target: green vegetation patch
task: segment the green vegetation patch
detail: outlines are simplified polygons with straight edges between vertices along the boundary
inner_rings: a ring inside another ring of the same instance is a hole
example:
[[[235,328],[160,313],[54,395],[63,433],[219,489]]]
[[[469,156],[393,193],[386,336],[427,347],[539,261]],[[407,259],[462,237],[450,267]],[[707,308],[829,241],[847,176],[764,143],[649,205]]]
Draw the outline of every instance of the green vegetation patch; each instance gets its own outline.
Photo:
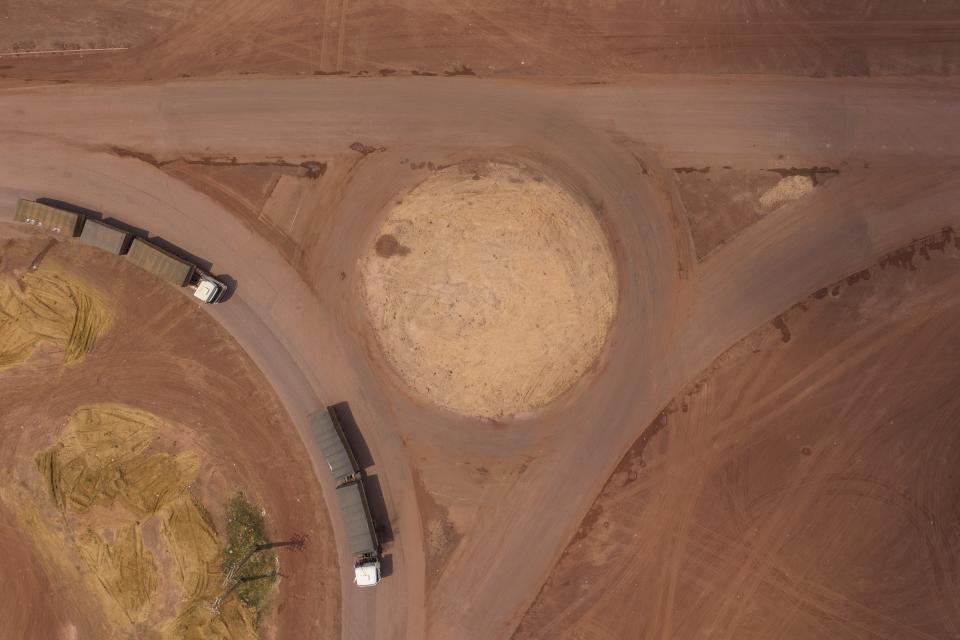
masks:
[[[263,512],[241,492],[231,497],[226,504],[226,530],[227,538],[221,569],[228,580],[237,581],[236,594],[245,605],[259,614],[266,607],[277,576],[278,563],[276,553],[269,547],[270,541],[268,537]]]

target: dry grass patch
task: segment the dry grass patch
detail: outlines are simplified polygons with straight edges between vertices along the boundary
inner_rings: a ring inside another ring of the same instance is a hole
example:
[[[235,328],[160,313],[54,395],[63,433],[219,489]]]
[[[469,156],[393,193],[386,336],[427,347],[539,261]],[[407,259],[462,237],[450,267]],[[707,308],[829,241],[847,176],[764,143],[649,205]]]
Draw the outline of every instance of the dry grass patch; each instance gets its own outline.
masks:
[[[225,539],[202,503],[189,491],[200,470],[201,458],[192,451],[172,452],[157,450],[169,441],[173,426],[146,412],[122,405],[85,405],[74,412],[57,442],[35,456],[36,469],[45,477],[48,494],[63,516],[66,541],[76,550],[117,638],[151,628],[151,637],[204,640],[252,640],[257,638],[257,620],[276,586],[277,562],[275,552],[257,547],[267,542],[263,511],[240,494],[228,501]],[[161,593],[173,589],[179,602],[174,615],[160,609]],[[144,527],[157,517],[160,534],[152,550],[144,541]],[[66,554],[68,549],[46,549],[47,554]],[[246,559],[235,566],[232,559],[242,556]],[[157,560],[160,556],[170,559],[163,565]]]
[[[46,342],[64,351],[64,364],[75,363],[94,348],[96,341],[106,332],[111,320],[111,315],[106,305],[87,286],[76,280],[63,275],[47,271],[29,272],[19,281],[9,274],[0,275],[0,370],[26,361],[41,342]]]

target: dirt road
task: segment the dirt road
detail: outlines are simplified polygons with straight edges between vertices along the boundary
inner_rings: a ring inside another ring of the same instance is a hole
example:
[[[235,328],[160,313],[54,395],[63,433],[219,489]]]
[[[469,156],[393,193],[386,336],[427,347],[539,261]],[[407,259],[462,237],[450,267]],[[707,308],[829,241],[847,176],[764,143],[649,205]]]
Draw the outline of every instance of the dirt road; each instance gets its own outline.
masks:
[[[955,598],[957,522],[953,515],[957,489],[953,477],[958,451],[951,431],[957,416],[957,334],[949,329],[958,322],[957,290],[960,285],[960,246],[951,234],[938,233],[926,243],[909,247],[816,292],[730,349],[670,403],[621,461],[525,618],[515,639],[528,638],[907,638],[949,638],[957,635],[960,612]]]
[[[47,195],[111,213],[206,258],[238,280],[237,296],[212,312],[260,365],[301,430],[306,413],[323,401],[349,400],[372,453],[395,538],[388,546],[394,573],[375,591],[358,591],[349,584],[348,560],[341,550],[345,637],[488,638],[510,634],[620,456],[680,386],[735,341],[803,296],[913,237],[928,233],[960,216],[950,208],[960,193],[958,178],[949,167],[960,151],[957,84],[951,81],[724,79],[639,80],[626,86],[539,86],[468,78],[196,81],[133,87],[49,87],[0,93],[0,137],[7,152],[0,160],[0,209],[9,210],[14,195]],[[386,203],[423,176],[398,166],[410,159],[446,163],[465,157],[518,158],[535,163],[592,204],[611,238],[620,276],[619,312],[602,362],[565,397],[528,421],[502,426],[467,420],[412,401],[381,363],[359,297],[357,258],[372,243]],[[330,216],[328,227],[296,271],[272,247],[219,205],[158,170],[147,157],[119,156],[109,148],[121,146],[164,160],[180,157],[295,158],[343,155],[355,141],[387,148],[361,161],[344,184],[336,206],[351,215]],[[698,265],[683,218],[671,198],[665,168],[716,165],[760,168],[820,165],[838,167],[841,175],[813,195],[776,211]],[[424,535],[416,482],[436,487],[441,481],[479,498],[466,511],[467,528],[435,575],[425,578]],[[483,481],[457,479],[469,463],[494,470]],[[318,473],[329,501],[327,475]]]

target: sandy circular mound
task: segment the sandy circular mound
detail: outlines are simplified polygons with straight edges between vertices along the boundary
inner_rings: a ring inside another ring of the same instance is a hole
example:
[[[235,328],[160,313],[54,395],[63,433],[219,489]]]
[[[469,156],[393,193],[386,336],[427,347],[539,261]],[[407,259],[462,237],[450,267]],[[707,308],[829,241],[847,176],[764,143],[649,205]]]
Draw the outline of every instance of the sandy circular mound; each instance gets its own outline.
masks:
[[[500,417],[520,414],[542,406],[570,387],[598,357],[616,308],[616,272],[605,236],[591,212],[559,186],[534,171],[501,163],[450,167],[426,179],[389,212],[373,248],[360,260],[365,298],[382,349],[401,377],[417,392],[446,408],[471,416]]]

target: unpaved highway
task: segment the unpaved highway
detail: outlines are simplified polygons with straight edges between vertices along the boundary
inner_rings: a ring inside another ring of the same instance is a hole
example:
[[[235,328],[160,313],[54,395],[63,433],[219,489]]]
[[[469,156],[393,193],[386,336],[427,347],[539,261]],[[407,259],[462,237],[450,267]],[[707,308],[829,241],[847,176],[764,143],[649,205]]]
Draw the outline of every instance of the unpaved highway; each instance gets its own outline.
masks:
[[[620,456],[667,400],[722,350],[793,302],[913,238],[958,221],[960,138],[957,83],[947,80],[640,79],[625,85],[552,86],[470,79],[203,80],[131,87],[41,87],[0,92],[0,210],[11,211],[16,195],[56,197],[99,210],[144,228],[209,261],[238,280],[237,296],[211,311],[255,359],[302,430],[306,412],[326,402],[348,399],[371,450],[393,525],[393,574],[375,590],[359,591],[349,583],[349,561],[342,551],[344,638],[491,638],[509,635]],[[412,400],[378,363],[357,287],[356,260],[372,241],[385,205],[417,178],[399,163],[410,157],[446,162],[473,157],[501,157],[532,162],[592,203],[611,238],[619,273],[620,305],[605,354],[594,372],[543,413],[496,430]],[[339,199],[344,215],[333,216],[305,279],[268,244],[215,202],[169,177],[146,160],[109,151],[120,146],[163,160],[179,157],[297,158],[341,155],[356,141],[387,148],[361,161]],[[837,166],[842,174],[812,196],[780,209],[698,264],[682,217],[672,206],[664,172],[674,167],[722,165],[746,168]],[[472,523],[426,595],[422,528],[407,445],[431,446],[453,461],[495,460],[505,471],[483,490]],[[329,474],[317,473],[330,498]],[[325,471],[323,462],[311,451],[316,470]]]

